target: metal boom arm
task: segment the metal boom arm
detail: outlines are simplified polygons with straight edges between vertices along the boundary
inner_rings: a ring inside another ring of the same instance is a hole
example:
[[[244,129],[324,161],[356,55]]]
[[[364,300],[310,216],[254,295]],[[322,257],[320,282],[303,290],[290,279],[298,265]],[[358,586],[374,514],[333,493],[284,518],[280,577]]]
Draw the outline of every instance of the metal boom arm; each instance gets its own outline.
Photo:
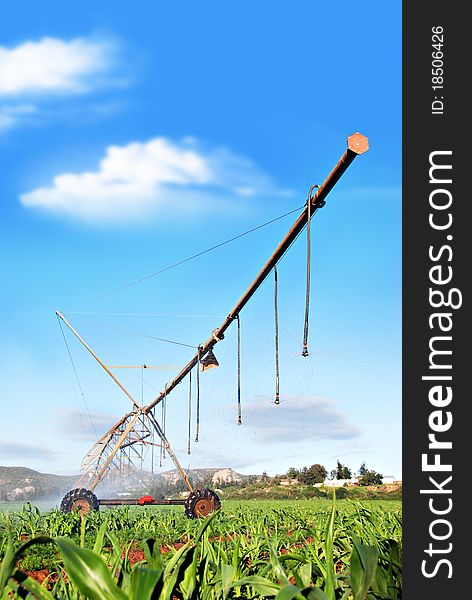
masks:
[[[357,155],[364,154],[368,149],[368,139],[360,133],[355,133],[348,137],[348,147],[340,159],[311,200],[310,212],[307,205],[275,250],[259,273],[219,327],[212,332],[212,334],[195,355],[182,369],[178,374],[150,404],[143,408],[143,412],[149,412],[167,396],[186,376],[206,353],[214,347],[216,343],[222,340],[225,332],[242,309],[264,281],[273,268],[282,257],[305,226],[308,221],[308,216],[312,217],[316,209],[323,204],[324,200],[329,193],[353,161]]]

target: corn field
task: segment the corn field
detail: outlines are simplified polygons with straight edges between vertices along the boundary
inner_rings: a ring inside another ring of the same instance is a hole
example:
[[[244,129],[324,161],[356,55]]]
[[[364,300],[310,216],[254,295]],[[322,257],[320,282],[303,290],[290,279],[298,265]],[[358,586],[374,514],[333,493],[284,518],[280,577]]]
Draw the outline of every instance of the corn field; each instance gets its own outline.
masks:
[[[187,520],[180,507],[124,508],[91,513],[86,516],[62,513],[56,510],[44,513],[28,505],[14,513],[0,513],[0,600],[16,598],[118,600],[172,600],[254,599],[258,598],[328,600],[398,599],[402,597],[401,536],[401,511],[398,503],[374,502],[368,505],[345,500],[337,501],[269,502],[225,502],[222,510],[203,520]]]

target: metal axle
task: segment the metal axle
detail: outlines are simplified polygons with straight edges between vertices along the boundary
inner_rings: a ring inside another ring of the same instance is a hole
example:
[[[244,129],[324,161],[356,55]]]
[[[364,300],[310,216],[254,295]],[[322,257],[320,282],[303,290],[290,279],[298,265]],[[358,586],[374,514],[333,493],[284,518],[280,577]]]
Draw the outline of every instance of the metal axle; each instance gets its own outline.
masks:
[[[186,500],[182,499],[167,499],[157,500],[155,499],[143,502],[140,502],[140,499],[136,498],[132,499],[125,498],[127,499],[98,499],[99,506],[109,506],[132,505],[141,505],[145,506],[154,505],[184,505]]]

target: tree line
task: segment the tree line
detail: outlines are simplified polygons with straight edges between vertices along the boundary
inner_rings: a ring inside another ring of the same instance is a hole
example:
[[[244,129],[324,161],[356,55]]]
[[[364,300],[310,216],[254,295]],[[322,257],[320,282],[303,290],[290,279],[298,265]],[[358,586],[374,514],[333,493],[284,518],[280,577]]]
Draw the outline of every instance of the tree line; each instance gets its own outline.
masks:
[[[328,476],[328,472],[324,466],[320,464],[315,464],[299,469],[294,467],[290,467],[284,477],[297,480],[301,483],[308,485],[313,485],[317,483],[323,483]],[[358,473],[358,484],[362,486],[375,485],[381,485],[383,480],[383,475],[371,469],[368,469],[364,461],[360,467]],[[335,480],[343,480],[352,478],[352,470],[348,467],[344,465],[338,460],[336,468],[330,471],[330,479]]]

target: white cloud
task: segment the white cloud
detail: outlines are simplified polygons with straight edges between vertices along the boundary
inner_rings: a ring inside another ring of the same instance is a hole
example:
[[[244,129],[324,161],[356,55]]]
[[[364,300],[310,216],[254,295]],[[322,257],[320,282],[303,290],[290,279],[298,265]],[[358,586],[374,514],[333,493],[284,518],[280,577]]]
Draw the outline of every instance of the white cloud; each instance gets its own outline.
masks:
[[[282,400],[279,406],[274,407],[273,401],[257,401],[244,405],[245,424],[256,432],[257,442],[265,444],[275,442],[290,442],[305,440],[317,441],[326,440],[350,440],[361,436],[361,431],[357,426],[350,424],[336,406],[336,402],[330,399],[322,397],[295,397]]]
[[[102,89],[108,86],[125,83],[124,79],[119,80],[116,73],[118,44],[114,40],[82,37],[69,40],[47,37],[35,41],[28,41],[11,48],[0,46],[0,134],[21,125],[40,124],[61,118],[70,118],[76,108],[73,99]],[[97,111],[97,107],[108,105],[103,100],[98,104],[93,104],[84,111],[83,101],[80,107],[81,115],[92,115],[106,114],[106,111]]]
[[[38,95],[64,93],[81,93],[87,91],[98,82],[97,77],[109,68],[112,61],[114,46],[110,42],[79,38],[66,41],[60,39],[45,37],[38,41],[28,41],[10,49],[0,46],[0,96]]]
[[[146,142],[134,142],[124,146],[109,146],[96,171],[80,173],[66,173],[55,176],[51,187],[38,188],[21,196],[22,205],[91,222],[110,222],[138,220],[151,214],[176,214],[183,210],[201,210],[215,207],[217,194],[220,201],[222,197],[246,197],[258,193],[274,192],[274,184],[250,159],[237,155],[226,148],[205,146],[191,137],[177,142],[159,136]]]

